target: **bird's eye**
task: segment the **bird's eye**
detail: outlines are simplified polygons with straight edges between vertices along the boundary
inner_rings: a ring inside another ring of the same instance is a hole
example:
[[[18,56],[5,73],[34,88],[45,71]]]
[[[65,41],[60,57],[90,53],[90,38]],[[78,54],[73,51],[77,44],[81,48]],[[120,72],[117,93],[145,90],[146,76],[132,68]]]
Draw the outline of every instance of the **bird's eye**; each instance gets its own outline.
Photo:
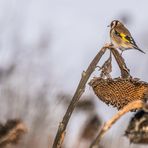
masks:
[[[115,26],[116,22],[117,21],[112,21],[111,24],[111,28],[113,28]]]
[[[112,27],[110,28],[113,28],[120,23],[118,22],[120,21],[115,20],[113,21],[112,21],[110,26]]]

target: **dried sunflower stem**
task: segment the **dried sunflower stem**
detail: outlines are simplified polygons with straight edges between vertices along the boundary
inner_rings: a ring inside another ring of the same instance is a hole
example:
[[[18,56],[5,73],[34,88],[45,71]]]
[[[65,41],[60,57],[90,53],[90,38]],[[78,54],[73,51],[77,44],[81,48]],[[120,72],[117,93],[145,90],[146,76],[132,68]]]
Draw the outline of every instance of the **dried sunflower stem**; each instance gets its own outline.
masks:
[[[115,47],[111,46],[110,49],[114,56],[117,62],[120,69],[122,78],[128,78],[130,75],[130,71],[127,67],[122,56],[121,57],[121,53],[120,55],[119,53],[116,49]]]
[[[85,86],[90,76],[95,69],[97,64],[101,58],[104,53],[105,53],[106,49],[110,47],[110,44],[106,44],[105,46],[101,48],[101,49],[98,53],[94,58],[88,67],[86,71],[83,71],[82,76],[75,93],[65,114],[63,118],[62,122],[60,122],[56,136],[54,140],[54,142],[52,148],[61,148],[65,135],[66,128],[69,120],[75,107],[79,100],[85,90]]]
[[[135,109],[139,109],[143,108],[144,104],[145,103],[141,100],[138,100],[134,101],[128,104],[122,109],[118,111],[116,115],[115,115],[107,122],[106,122],[100,131],[98,135],[94,141],[92,143],[90,147],[91,148],[98,148],[99,144],[100,141],[103,136],[104,136],[105,132],[107,132],[118,119],[128,112]]]

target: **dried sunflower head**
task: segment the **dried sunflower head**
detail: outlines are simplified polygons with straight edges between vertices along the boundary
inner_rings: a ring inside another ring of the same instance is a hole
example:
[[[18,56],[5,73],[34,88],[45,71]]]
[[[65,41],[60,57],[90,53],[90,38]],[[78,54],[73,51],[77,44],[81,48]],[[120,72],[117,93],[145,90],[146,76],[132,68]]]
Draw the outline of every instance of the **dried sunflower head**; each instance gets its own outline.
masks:
[[[129,138],[130,142],[140,144],[148,144],[148,112],[143,111],[145,110],[141,110],[137,112],[131,120],[125,133],[125,137],[126,136]]]
[[[94,92],[98,97],[100,99],[104,102],[109,105],[111,105],[118,108],[119,109],[123,108],[126,105],[131,102],[136,100],[140,100],[144,99],[144,95],[148,90],[148,83],[141,81],[138,80],[140,79],[131,78],[133,77],[127,78],[116,78],[112,79],[108,78],[109,79],[104,79],[99,77],[95,77],[90,81],[89,85],[93,88]]]

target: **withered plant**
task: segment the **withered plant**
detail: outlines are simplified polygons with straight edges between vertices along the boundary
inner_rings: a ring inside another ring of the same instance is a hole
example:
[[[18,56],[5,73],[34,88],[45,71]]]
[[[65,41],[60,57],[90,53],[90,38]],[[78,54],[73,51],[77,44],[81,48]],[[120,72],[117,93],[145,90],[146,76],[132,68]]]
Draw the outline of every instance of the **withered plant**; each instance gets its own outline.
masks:
[[[97,136],[90,146],[90,148],[98,148],[101,139],[105,133],[107,131],[108,131],[115,122],[126,113],[130,111],[140,110],[140,109],[144,108],[145,104],[145,100],[147,99],[148,85],[148,83],[138,80],[140,79],[134,78],[130,75],[130,71],[127,67],[123,58],[113,45],[109,44],[104,45],[92,61],[88,67],[87,70],[82,72],[82,76],[77,88],[65,114],[62,121],[60,123],[52,148],[61,148],[65,137],[66,132],[66,128],[70,118],[79,100],[83,93],[84,93],[87,82],[89,78],[94,71],[96,67],[99,67],[97,65],[101,58],[107,50],[110,50],[110,55],[109,57],[99,69],[101,72],[99,77],[96,77],[92,79],[89,83],[89,84],[93,89],[98,98],[107,104],[115,107],[119,110],[116,115],[113,116],[109,121],[105,123],[99,132]],[[112,55],[113,55],[120,69],[121,75],[120,77],[116,78],[112,78],[110,74],[112,70]]]

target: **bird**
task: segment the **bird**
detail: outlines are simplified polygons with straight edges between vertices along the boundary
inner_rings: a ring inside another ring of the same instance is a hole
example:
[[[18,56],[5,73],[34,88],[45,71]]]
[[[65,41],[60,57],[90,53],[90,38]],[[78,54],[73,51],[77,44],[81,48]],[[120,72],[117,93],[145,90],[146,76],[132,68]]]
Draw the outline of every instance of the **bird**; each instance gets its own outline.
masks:
[[[138,47],[131,34],[127,28],[119,21],[117,20],[113,20],[108,27],[110,27],[110,36],[111,42],[115,48],[117,48],[121,50],[121,54],[122,56],[122,52],[129,49],[135,49],[143,53],[146,53]]]

